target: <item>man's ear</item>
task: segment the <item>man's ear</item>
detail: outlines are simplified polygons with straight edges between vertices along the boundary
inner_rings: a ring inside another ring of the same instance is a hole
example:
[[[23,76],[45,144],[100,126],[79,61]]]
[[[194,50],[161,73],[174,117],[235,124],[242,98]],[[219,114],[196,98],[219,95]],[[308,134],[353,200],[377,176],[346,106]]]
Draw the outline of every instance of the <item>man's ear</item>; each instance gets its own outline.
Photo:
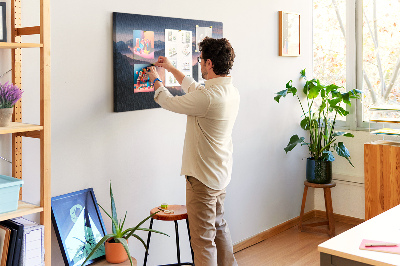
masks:
[[[209,59],[208,58],[206,62],[206,66],[207,66],[211,68],[213,68],[213,64],[211,60]]]

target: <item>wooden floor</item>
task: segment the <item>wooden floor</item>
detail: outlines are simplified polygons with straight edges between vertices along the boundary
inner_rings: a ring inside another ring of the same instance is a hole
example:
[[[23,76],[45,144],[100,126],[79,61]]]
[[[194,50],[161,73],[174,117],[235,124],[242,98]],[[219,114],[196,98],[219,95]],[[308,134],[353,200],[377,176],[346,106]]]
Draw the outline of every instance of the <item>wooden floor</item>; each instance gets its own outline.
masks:
[[[319,254],[317,247],[319,244],[329,239],[328,234],[301,232],[298,231],[296,226],[275,236],[248,248],[238,252],[235,255],[239,266],[267,266],[306,265],[308,266],[319,265]],[[339,234],[353,227],[355,225],[344,224],[346,223],[336,222],[336,234]],[[312,218],[306,222],[322,221],[322,219],[316,218]]]

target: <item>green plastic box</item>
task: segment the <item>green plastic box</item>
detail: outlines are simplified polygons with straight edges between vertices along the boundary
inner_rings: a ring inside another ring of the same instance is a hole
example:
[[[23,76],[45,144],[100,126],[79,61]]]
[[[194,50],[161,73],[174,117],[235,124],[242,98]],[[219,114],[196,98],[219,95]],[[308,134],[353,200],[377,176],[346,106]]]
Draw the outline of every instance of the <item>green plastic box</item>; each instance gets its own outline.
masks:
[[[19,192],[21,186],[22,186],[23,182],[22,180],[8,176],[0,175],[0,213],[10,212],[13,211],[17,210],[18,206]]]

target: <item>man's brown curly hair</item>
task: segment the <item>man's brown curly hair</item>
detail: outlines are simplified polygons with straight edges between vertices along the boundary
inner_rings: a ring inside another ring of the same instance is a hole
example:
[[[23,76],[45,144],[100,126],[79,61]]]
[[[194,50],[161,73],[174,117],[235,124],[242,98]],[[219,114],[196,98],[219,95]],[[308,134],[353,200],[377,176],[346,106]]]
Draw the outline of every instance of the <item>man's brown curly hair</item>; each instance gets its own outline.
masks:
[[[235,56],[234,50],[228,40],[224,38],[218,39],[211,38],[207,36],[199,45],[200,50],[202,53],[202,58],[205,62],[208,58],[212,61],[213,65],[213,70],[216,75],[225,75],[229,74],[230,70],[232,68]]]

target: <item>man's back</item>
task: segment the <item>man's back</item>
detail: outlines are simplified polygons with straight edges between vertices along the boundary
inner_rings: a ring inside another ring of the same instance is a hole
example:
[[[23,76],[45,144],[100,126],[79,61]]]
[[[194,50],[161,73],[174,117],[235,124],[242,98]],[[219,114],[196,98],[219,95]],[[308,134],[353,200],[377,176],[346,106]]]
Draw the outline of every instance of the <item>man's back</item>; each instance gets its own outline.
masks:
[[[182,175],[196,176],[199,180],[210,188],[219,190],[225,188],[230,180],[232,168],[232,154],[233,150],[231,137],[234,124],[238,112],[240,99],[238,90],[232,84],[231,77],[220,77],[205,81],[205,87],[197,85],[195,90],[199,90],[205,94],[207,100],[203,100],[205,113],[196,116],[188,115],[185,142],[182,163]],[[188,91],[191,91],[189,87]]]

